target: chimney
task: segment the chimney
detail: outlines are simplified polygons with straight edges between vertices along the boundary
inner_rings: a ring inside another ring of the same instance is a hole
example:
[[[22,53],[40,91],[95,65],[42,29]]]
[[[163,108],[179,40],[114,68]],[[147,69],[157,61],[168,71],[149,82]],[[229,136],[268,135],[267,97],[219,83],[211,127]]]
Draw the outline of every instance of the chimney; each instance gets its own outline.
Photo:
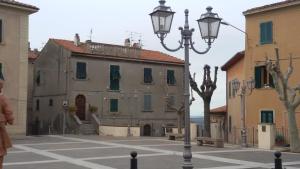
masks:
[[[79,46],[80,44],[80,38],[78,33],[76,33],[74,39],[74,44],[75,46]]]
[[[130,39],[128,37],[126,40],[125,38],[124,46],[126,47],[130,47]]]
[[[134,43],[132,47],[135,48],[141,48],[140,44],[138,43]]]

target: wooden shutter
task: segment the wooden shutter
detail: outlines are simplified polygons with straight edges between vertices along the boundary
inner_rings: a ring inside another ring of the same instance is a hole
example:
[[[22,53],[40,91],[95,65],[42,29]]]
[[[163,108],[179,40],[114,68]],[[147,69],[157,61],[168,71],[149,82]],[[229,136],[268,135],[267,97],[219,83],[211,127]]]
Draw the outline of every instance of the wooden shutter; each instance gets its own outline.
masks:
[[[265,44],[266,38],[265,33],[266,35],[265,23],[261,23],[260,26],[260,44]]]
[[[174,70],[167,70],[167,83],[171,85],[174,85],[175,83],[175,81]]]
[[[2,43],[3,39],[3,26],[1,18],[0,20],[0,43]]]
[[[110,99],[110,112],[118,112],[118,99]]]
[[[152,69],[150,68],[144,68],[144,83],[151,83],[152,81]]]
[[[261,70],[262,70],[260,66],[256,67],[255,68],[255,88],[261,88],[262,87],[261,74]]]
[[[82,62],[77,62],[76,71],[76,78],[79,79],[86,79],[86,74],[87,76],[86,71],[86,63]]]
[[[152,110],[151,99],[151,95],[144,95],[144,111],[151,111]]]
[[[267,22],[266,25],[266,29],[265,27],[266,31],[266,43],[272,43],[273,41],[273,23],[271,22]]]
[[[119,81],[120,77],[119,66],[117,65],[111,65],[110,68],[110,89],[113,90],[119,90]]]
[[[269,75],[269,86],[273,88],[275,87],[272,75],[270,73]]]
[[[230,99],[231,97],[232,91],[231,82],[230,80],[228,83],[228,95]]]

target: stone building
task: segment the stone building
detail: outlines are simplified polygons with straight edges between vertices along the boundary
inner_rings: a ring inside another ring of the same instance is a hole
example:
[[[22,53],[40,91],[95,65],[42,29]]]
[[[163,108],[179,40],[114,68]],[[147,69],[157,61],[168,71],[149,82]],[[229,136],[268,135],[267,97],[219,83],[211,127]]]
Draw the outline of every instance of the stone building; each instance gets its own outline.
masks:
[[[167,97],[172,99],[172,104],[181,104],[183,97],[183,81],[184,61],[160,52],[142,49],[138,44],[130,45],[130,42],[126,41],[124,46],[99,43],[88,41],[84,43],[80,42],[78,33],[73,41],[57,39],[50,39],[42,50],[35,64],[35,81],[34,98],[32,119],[38,119],[39,129],[41,133],[48,133],[75,132],[77,127],[82,132],[83,126],[92,125],[97,129],[102,126],[110,127],[109,132],[114,130],[118,127],[128,130],[128,135],[132,135],[130,129],[137,128],[138,135],[153,136],[160,136],[164,134],[164,129],[168,127],[172,127],[176,126],[177,117],[176,113],[167,109],[166,102]]]
[[[8,97],[14,113],[15,118],[14,125],[8,127],[9,133],[16,134],[26,134],[26,127],[27,93],[28,51],[28,36],[29,24],[28,26],[29,15],[38,11],[39,9],[34,6],[10,0],[1,0],[0,3],[0,71],[2,71],[6,82],[3,90],[4,94]]]

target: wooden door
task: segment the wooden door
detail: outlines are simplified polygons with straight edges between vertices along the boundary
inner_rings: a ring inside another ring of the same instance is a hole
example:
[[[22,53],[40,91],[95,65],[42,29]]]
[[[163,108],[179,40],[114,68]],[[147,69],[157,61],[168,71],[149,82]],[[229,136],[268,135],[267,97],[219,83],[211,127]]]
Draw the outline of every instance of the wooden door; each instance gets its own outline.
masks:
[[[76,107],[77,109],[76,114],[80,120],[85,120],[86,118],[85,119],[86,100],[85,96],[81,95],[78,95],[76,98]]]

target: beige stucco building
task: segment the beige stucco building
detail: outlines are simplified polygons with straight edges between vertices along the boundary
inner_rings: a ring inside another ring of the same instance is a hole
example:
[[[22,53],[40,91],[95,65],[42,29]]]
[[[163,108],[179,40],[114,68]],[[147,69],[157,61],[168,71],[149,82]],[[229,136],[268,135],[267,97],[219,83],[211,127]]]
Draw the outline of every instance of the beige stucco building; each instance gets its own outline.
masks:
[[[89,124],[95,124],[97,129],[100,125],[100,134],[112,132],[110,135],[126,135],[128,126],[132,127],[128,131],[128,135],[137,135],[159,136],[163,135],[165,127],[175,127],[177,120],[177,113],[168,109],[166,105],[166,98],[171,98],[174,105],[181,105],[183,98],[183,80],[184,62],[178,58],[156,51],[141,49],[138,44],[131,45],[127,40],[123,46],[119,45],[106,44],[88,41],[82,43],[77,34],[73,41],[58,39],[50,39],[42,50],[38,58],[35,63],[35,81],[33,111],[32,118],[38,123],[33,122],[33,127],[38,126],[40,133],[61,133],[65,125],[65,132],[73,132],[77,126],[81,131],[82,126]],[[122,131],[114,127],[121,127],[126,133],[116,133],[115,130]],[[67,103],[69,107],[66,112],[63,108],[63,103]],[[91,108],[95,111],[91,113]]]
[[[285,72],[287,69],[289,55],[292,54],[293,58],[294,71],[289,82],[293,87],[300,83],[299,75],[300,71],[300,62],[299,58],[300,54],[299,42],[300,38],[300,22],[298,21],[300,17],[300,0],[288,0],[281,2],[251,9],[244,12],[246,19],[246,46],[245,51],[239,52],[230,59],[221,69],[227,72],[227,90],[228,134],[229,142],[236,143],[241,143],[240,132],[242,119],[239,93],[234,92],[232,85],[233,80],[246,81],[252,78],[255,80],[255,87],[252,93],[247,94],[245,107],[246,111],[244,119],[246,123],[248,139],[248,143],[253,144],[257,144],[257,128],[258,124],[263,123],[274,124],[278,135],[283,135],[288,143],[288,129],[287,114],[276,92],[273,87],[273,82],[272,78],[265,68],[265,56],[275,60],[275,48],[279,49],[281,67]],[[300,127],[300,106],[296,115],[299,129]]]
[[[3,72],[6,83],[5,84],[3,92],[9,99],[10,103],[12,106],[15,118],[14,125],[8,127],[9,133],[16,134],[26,134],[26,123],[27,101],[27,89],[28,55],[28,34],[29,26],[28,22],[30,14],[37,12],[39,10],[37,7],[26,4],[20,3],[16,1],[8,0],[1,0],[0,3],[0,63],[1,71]]]

